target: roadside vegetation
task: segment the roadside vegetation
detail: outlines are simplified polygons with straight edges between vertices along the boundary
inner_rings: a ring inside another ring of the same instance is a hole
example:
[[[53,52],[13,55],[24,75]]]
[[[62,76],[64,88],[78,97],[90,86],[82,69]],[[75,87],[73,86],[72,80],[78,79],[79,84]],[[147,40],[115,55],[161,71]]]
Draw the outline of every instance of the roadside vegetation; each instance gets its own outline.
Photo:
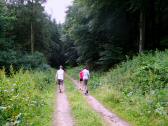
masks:
[[[54,102],[55,93],[55,86],[53,77],[54,75],[54,71],[49,69],[50,70],[42,71],[33,71],[29,70],[26,71],[21,69],[17,72],[12,69],[12,66],[10,70],[11,75],[6,75],[4,69],[0,71],[0,126],[10,125],[17,126],[15,125],[26,126],[26,125],[33,126],[51,126],[52,122],[52,114],[54,110],[53,106]]]
[[[91,79],[89,83],[91,93],[99,100],[109,109],[117,114],[122,118],[127,120],[135,126],[168,126],[168,50],[164,51],[166,52],[161,52],[157,51],[154,53],[141,54],[135,57],[131,60],[127,60],[127,61],[120,64],[114,68],[105,73],[101,73],[93,72],[91,74]],[[69,72],[73,77],[75,77],[72,73],[78,74],[79,68],[75,68],[73,73],[71,69]]]
[[[8,125],[35,126],[46,126],[50,125],[53,108],[54,90],[55,89],[54,74],[53,70],[49,70],[51,67],[56,68],[61,65],[66,66],[76,66],[80,64],[91,66],[96,72],[91,72],[91,79],[89,82],[89,92],[102,102],[105,106],[113,111],[136,126],[168,126],[168,50],[164,52],[158,52],[168,49],[168,0],[77,0],[73,0],[72,4],[67,8],[65,22],[61,24],[56,22],[52,15],[45,13],[45,5],[48,0],[0,0],[0,126]],[[98,126],[102,124],[100,119],[93,113],[89,107],[87,109],[87,104],[83,104],[84,99],[80,94],[76,92],[74,88],[68,85],[69,96],[73,111],[78,125]],[[82,68],[82,66],[68,70],[69,74],[79,79],[79,72]],[[132,60],[126,57],[133,57]],[[12,64],[13,68],[9,68]],[[108,70],[108,72],[100,72]],[[139,55],[136,57],[132,56]]]
[[[92,110],[86,102],[86,100],[83,95],[79,92],[78,91],[75,87],[70,79],[66,79],[65,82],[65,83],[67,94],[70,104],[72,110],[72,114],[74,118],[75,124],[77,126],[105,126],[105,125],[99,115],[97,115],[97,113]]]

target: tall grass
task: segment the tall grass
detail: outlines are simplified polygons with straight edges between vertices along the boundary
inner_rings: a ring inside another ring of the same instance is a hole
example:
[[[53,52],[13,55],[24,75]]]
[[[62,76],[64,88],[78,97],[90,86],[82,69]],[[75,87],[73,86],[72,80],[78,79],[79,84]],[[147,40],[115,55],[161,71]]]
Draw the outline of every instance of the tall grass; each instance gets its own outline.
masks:
[[[0,70],[0,126],[7,125],[16,125],[27,126],[25,125],[34,126],[32,125],[41,126],[50,126],[51,124],[54,100],[54,91],[55,87],[54,82],[54,74],[53,70],[43,71],[24,71],[21,69],[17,72],[16,72],[11,69],[11,74],[10,76],[6,76],[4,70]]]
[[[92,94],[98,99],[107,107],[118,114],[123,118],[130,121],[133,125],[138,126],[168,126],[168,50],[167,50],[163,52],[156,51],[155,53],[140,54],[132,59],[134,60],[129,60],[118,65],[117,67],[110,70],[106,73],[100,74],[100,76],[96,73],[92,73],[92,77],[89,82],[90,88],[92,90]]]

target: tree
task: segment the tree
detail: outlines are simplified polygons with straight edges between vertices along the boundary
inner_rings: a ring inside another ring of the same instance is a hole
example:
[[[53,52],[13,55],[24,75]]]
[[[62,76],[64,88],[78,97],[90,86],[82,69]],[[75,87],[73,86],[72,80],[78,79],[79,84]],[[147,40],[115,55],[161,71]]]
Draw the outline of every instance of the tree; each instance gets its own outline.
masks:
[[[167,32],[166,27],[167,29],[167,14],[166,14],[168,6],[167,1],[155,0],[127,0],[129,1],[121,0],[85,0],[75,0],[73,4],[67,12],[67,16],[65,24],[66,34],[73,40],[79,55],[78,61],[88,64],[97,68],[101,67],[107,67],[107,69],[124,59],[126,55],[132,56],[138,52],[142,52],[146,50],[154,50],[161,47],[161,43],[167,42],[166,36]],[[163,41],[160,40],[163,36]]]
[[[52,21],[50,17],[45,13],[44,12],[44,8],[41,4],[46,1],[42,0],[11,0],[6,2],[1,0],[0,2],[1,2],[0,6],[2,7],[0,10],[0,28],[1,26],[0,33],[0,66],[4,66],[8,67],[11,64],[20,64],[17,62],[22,62],[23,57],[27,57],[32,54],[34,57],[41,56],[44,54],[46,58],[48,59],[48,63],[53,66],[57,66],[61,64],[64,64],[63,45],[63,44],[60,40],[60,35],[59,35],[56,22]],[[35,53],[33,52],[38,52],[36,51],[43,53],[43,54]],[[25,64],[27,64],[26,61],[30,63],[32,63],[26,59]],[[11,57],[10,60],[6,60],[7,58]],[[34,60],[33,57],[32,60]]]

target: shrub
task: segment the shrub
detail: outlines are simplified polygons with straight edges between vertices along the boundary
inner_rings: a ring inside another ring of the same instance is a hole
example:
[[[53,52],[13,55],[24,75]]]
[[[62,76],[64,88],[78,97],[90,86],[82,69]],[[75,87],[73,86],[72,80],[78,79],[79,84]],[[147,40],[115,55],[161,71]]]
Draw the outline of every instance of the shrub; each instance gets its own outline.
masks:
[[[100,87],[95,90],[97,98],[101,99],[107,106],[116,110],[120,110],[119,113],[124,113],[127,119],[132,117],[133,122],[137,125],[150,125],[148,126],[156,125],[154,126],[164,125],[166,126],[168,123],[167,115],[168,117],[168,91],[167,93],[168,85],[168,50],[162,52],[156,51],[155,53],[151,53],[141,54],[133,58],[133,60],[129,60],[118,65],[116,68],[112,69],[104,75],[100,77],[96,76],[90,80],[91,87]],[[96,86],[101,85],[103,86]]]
[[[44,111],[43,109],[46,109],[47,104],[45,91],[48,95],[49,90],[55,86],[53,86],[54,82],[54,79],[52,79],[54,75],[53,71],[40,72],[32,71],[23,71],[23,69],[21,69],[17,72],[16,72],[11,69],[12,70],[10,70],[12,74],[8,77],[5,75],[5,70],[0,70],[0,126],[5,125],[24,125],[22,126],[29,125],[39,125],[41,126],[43,121],[40,121],[44,115]]]
[[[155,52],[148,52],[144,54],[140,54],[132,59],[125,62],[120,63],[119,65],[105,73],[91,72],[91,78],[88,85],[91,92],[109,108],[110,108],[118,114],[133,123],[133,125],[140,126],[167,126],[168,124],[168,66],[168,50],[162,52],[157,51]],[[70,70],[69,72],[74,78],[79,73],[79,67]]]
[[[44,64],[46,64],[46,60],[43,54],[39,52],[36,52],[33,54],[18,52],[11,50],[7,50],[9,51],[1,51],[0,54],[0,67],[2,68],[4,66],[8,72],[11,64],[15,69],[18,69],[22,67],[25,69],[33,69],[39,67],[40,67]]]

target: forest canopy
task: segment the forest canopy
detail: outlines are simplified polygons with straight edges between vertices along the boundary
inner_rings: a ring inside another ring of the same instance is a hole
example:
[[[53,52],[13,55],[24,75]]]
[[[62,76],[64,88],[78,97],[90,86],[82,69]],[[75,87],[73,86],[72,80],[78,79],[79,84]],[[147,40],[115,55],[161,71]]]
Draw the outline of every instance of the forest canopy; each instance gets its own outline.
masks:
[[[46,2],[43,0],[10,0],[4,1],[6,0],[0,0],[0,67],[4,66],[8,69],[11,64],[17,68],[21,66],[28,68],[31,67],[38,67],[38,66],[43,64],[47,64],[47,63],[54,67],[64,62],[62,58],[63,54],[63,45],[60,40],[60,35],[58,29],[58,25],[55,20],[51,20],[51,18],[44,10],[44,6],[42,5]]]
[[[91,66],[98,68],[103,68],[107,69],[117,63],[125,59],[125,55],[130,56],[147,51],[156,49],[163,50],[168,47],[168,30],[167,32],[168,24],[168,1],[164,0],[126,0],[128,1],[122,0],[75,0],[73,4],[67,12],[67,17],[64,26],[65,33],[71,40],[76,47],[76,51],[78,52],[78,56],[77,61],[83,63],[89,64]]]
[[[136,54],[148,51],[163,50],[168,47],[168,1],[164,0],[127,0],[129,1],[121,0],[74,0],[73,4],[68,7],[66,19],[63,24],[59,24],[48,15],[44,10],[45,0],[0,0],[0,67],[9,67],[11,64],[17,67],[24,66],[28,68],[31,67],[35,67],[44,64],[48,64],[53,67],[59,66],[60,64],[65,65],[75,66],[79,64],[86,64],[93,68],[97,68],[108,69],[118,63],[126,59],[126,57],[131,57]]]

